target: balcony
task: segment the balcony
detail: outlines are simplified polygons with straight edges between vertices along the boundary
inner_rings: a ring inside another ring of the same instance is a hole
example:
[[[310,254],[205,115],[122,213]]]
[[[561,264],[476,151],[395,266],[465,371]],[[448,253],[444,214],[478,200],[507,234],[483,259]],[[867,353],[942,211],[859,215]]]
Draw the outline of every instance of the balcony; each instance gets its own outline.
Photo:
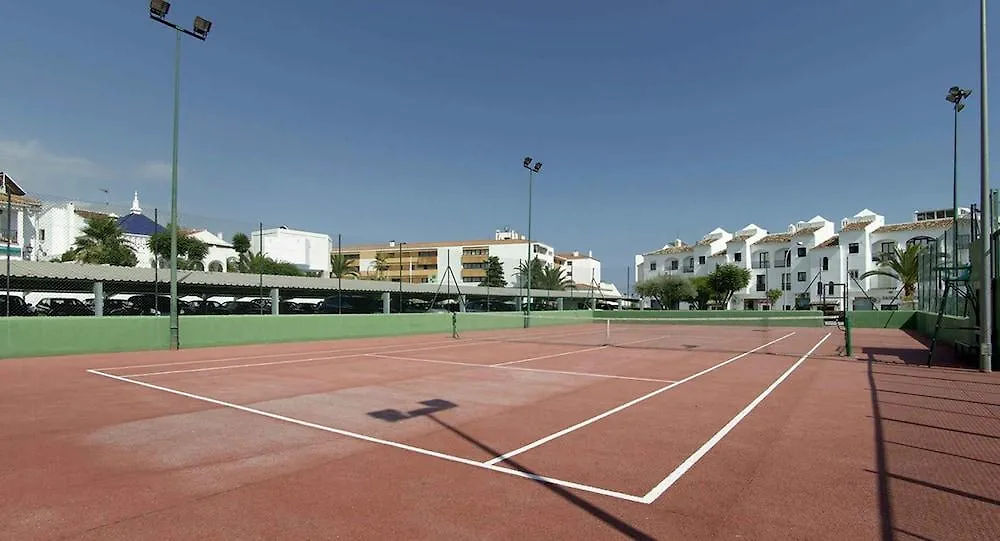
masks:
[[[768,261],[758,261],[760,260],[752,262],[752,268],[755,269],[765,269],[770,268],[770,265]]]

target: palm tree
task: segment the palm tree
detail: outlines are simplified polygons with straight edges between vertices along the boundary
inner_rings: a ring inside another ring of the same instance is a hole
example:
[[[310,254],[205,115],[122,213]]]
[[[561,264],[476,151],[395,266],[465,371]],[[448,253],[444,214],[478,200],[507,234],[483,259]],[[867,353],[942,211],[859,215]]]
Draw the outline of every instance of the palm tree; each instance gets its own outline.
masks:
[[[538,277],[537,288],[546,290],[559,291],[563,290],[573,282],[565,276],[564,271],[561,267],[546,265],[542,270]]]
[[[76,238],[75,243],[71,250],[73,259],[82,263],[134,267],[138,262],[134,249],[114,217],[103,215],[88,218],[80,236]]]
[[[863,273],[860,277],[861,279],[878,275],[891,277],[901,283],[905,300],[910,300],[915,290],[919,277],[919,259],[923,246],[918,244],[910,244],[903,252],[896,248],[879,264],[881,268]]]
[[[359,273],[352,269],[356,263],[353,259],[347,257],[342,254],[333,254],[330,259],[331,265],[331,277],[340,278],[356,278]]]
[[[536,257],[531,262],[531,279],[533,287],[542,279],[544,268],[545,270],[545,265],[541,260]],[[521,260],[517,268],[518,276],[520,281],[521,287],[525,287],[527,280],[527,266],[523,260]]]
[[[384,280],[384,273],[389,270],[388,255],[384,253],[378,253],[370,265],[370,269],[375,272],[375,280]]]

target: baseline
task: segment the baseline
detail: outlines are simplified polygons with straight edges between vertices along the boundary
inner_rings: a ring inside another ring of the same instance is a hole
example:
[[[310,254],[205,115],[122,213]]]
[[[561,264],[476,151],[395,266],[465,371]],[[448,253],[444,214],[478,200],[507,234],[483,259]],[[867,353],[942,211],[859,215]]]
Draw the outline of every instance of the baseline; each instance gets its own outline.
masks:
[[[570,375],[588,377],[642,381],[662,383],[673,383],[675,380],[670,380],[594,373],[531,368],[512,366],[508,366],[504,364],[492,365],[488,365],[473,363],[466,363],[455,361],[416,358],[412,357],[403,357],[385,354],[375,353],[370,353],[363,356],[395,360],[452,365],[480,368],[502,369],[546,373]],[[581,350],[572,353],[581,353],[589,350]]]
[[[637,503],[644,503],[643,497],[559,479],[524,472],[519,470],[487,464],[477,461],[392,441],[309,422],[253,408],[146,382],[129,379],[128,377],[105,373],[95,369],[87,369],[89,373],[132,384],[197,400],[305,427],[401,449],[449,461],[545,483],[557,485]]]
[[[512,451],[505,453],[485,462],[486,465],[494,465],[522,453],[535,448],[619,412],[676,387],[758,351],[796,334],[794,331],[783,336],[714,365],[701,371],[653,391],[647,394],[557,432],[549,435]]]
[[[833,333],[828,333],[822,338],[743,409],[664,479],[650,490],[643,498],[644,503],[651,504],[675,483],[692,467],[769,395],[830,337]]]

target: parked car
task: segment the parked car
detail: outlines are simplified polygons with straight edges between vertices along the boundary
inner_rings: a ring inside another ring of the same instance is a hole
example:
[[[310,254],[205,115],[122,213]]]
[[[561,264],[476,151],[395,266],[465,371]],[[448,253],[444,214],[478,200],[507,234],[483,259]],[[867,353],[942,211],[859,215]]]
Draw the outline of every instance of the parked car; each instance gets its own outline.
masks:
[[[22,297],[11,295],[0,295],[0,317],[5,317],[8,312],[8,302],[9,304],[9,316],[34,316],[35,312],[32,306],[26,302]]]
[[[170,295],[136,294],[128,298],[129,305],[141,315],[166,315],[170,313]],[[191,313],[191,307],[186,301],[178,300],[178,314],[183,315]],[[116,314],[114,315],[125,315],[127,314]]]
[[[316,313],[327,314],[335,314],[339,313],[348,314],[364,314],[379,313],[383,312],[383,307],[381,299],[358,294],[344,294],[340,296],[334,295],[326,298],[320,302],[316,309]]]
[[[188,305],[191,314],[210,315],[221,315],[229,313],[221,303],[217,301],[205,300],[197,300],[193,301],[188,301]]]
[[[262,308],[261,303],[250,301],[237,301],[229,301],[223,304],[223,308],[226,314],[239,315],[248,315],[253,314],[260,315],[262,312]],[[270,309],[266,305],[263,309],[263,314],[270,314]]]
[[[93,316],[95,311],[79,299],[71,298],[50,297],[41,299],[35,306],[35,311],[37,315],[52,316]]]

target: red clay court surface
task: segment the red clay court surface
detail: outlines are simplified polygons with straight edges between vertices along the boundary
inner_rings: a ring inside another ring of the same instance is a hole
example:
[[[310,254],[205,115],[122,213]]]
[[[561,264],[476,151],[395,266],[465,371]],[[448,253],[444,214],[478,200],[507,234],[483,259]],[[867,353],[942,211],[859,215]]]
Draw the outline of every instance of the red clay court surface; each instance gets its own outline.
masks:
[[[0,522],[4,539],[617,539],[995,539],[1000,529],[1000,377],[952,367],[922,367],[926,345],[902,331],[856,330],[854,360],[840,356],[844,334],[835,327],[755,330],[687,326],[682,329],[636,331],[637,347],[604,347],[581,339],[579,345],[506,342],[493,332],[466,333],[458,340],[445,335],[0,361]],[[542,328],[524,331],[553,339],[575,329]]]

